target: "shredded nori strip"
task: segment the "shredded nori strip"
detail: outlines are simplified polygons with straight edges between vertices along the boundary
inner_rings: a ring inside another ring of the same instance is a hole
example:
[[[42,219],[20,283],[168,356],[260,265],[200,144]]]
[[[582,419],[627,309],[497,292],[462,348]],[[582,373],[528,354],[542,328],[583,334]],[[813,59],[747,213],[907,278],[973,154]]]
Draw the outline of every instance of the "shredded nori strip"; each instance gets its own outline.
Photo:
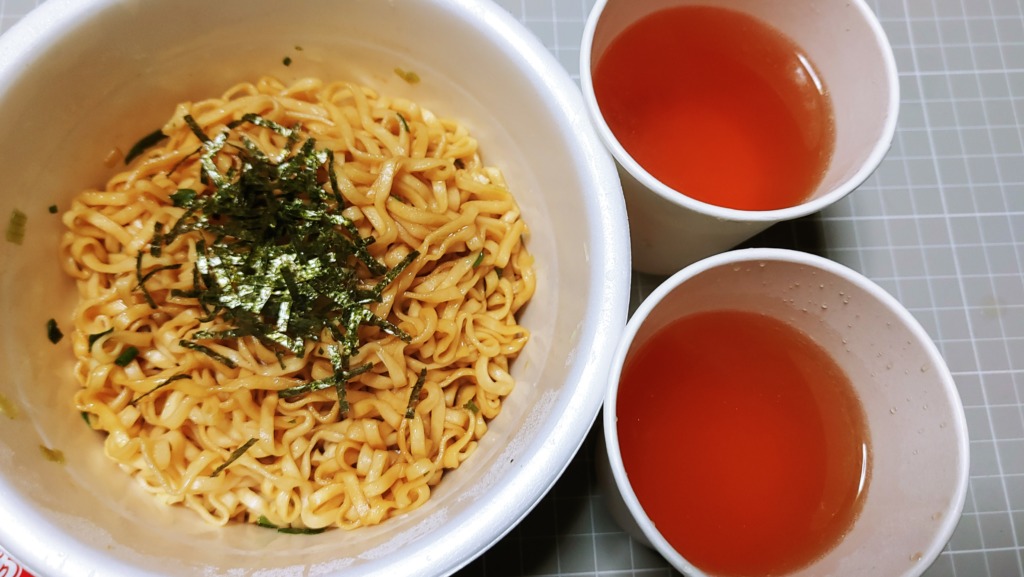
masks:
[[[148,391],[132,400],[129,404],[134,406],[141,400],[175,381],[185,379],[191,378],[190,375],[182,374],[177,374],[165,380]]]
[[[231,453],[226,461],[216,468],[214,470],[210,475],[210,477],[217,477],[220,473],[244,454],[250,448],[257,442],[257,438],[250,438],[247,442]]]
[[[420,393],[425,383],[426,372],[426,368],[423,368],[419,374],[418,378],[411,391],[405,416],[406,419],[412,419],[415,415],[415,410],[420,400]]]
[[[374,314],[369,306],[382,301],[383,292],[419,255],[414,251],[391,269],[376,260],[368,250],[375,238],[361,236],[355,224],[341,213],[347,207],[338,186],[333,152],[318,148],[314,137],[304,138],[299,126],[289,128],[255,114],[247,114],[216,135],[210,135],[189,115],[183,119],[202,144],[197,154],[204,190],[181,189],[170,196],[174,206],[185,209],[180,219],[166,227],[157,225],[147,254],[154,257],[182,235],[197,234],[192,290],[172,290],[169,296],[196,300],[204,314],[200,322],[218,321],[218,328],[197,330],[179,344],[201,352],[231,367],[233,363],[203,343],[253,336],[279,352],[303,355],[308,345],[319,343],[324,334],[330,334],[336,342],[328,347],[334,375],[277,392],[281,399],[334,387],[342,414],[348,411],[344,384],[373,365],[350,366],[350,359],[360,349],[360,327],[370,326],[408,342],[412,338],[393,323]],[[284,137],[286,144],[280,153],[267,153],[237,127],[255,125]],[[158,272],[174,266],[146,266],[144,251],[136,260],[137,289],[151,306],[157,306],[145,284]],[[218,169],[217,157],[224,152],[235,156],[228,171]]]
[[[183,347],[198,351],[221,363],[230,368],[235,368],[236,364],[234,361],[227,357],[218,353],[210,348],[192,341],[181,339],[178,344]]]
[[[143,137],[130,148],[124,159],[124,163],[128,164],[148,149],[167,138],[160,128]]]

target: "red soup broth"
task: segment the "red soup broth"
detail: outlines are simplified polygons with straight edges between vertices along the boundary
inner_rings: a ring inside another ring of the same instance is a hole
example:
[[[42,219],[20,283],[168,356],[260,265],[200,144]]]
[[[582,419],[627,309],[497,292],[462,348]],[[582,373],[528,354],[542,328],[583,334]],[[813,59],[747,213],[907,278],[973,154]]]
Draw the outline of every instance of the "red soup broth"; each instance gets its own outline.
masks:
[[[826,172],[834,146],[834,126],[831,99],[811,61],[789,37],[749,15],[727,9],[704,6],[682,6],[664,9],[642,18],[613,39],[592,70],[595,95],[608,126],[628,154],[656,179],[673,189],[708,204],[743,210],[772,210],[798,205],[813,193]]]
[[[839,543],[859,513],[870,475],[870,442],[864,412],[848,378],[828,353],[804,333],[773,317],[751,312],[715,309],[674,320],[634,351],[623,368],[617,399],[617,429],[624,468],[632,488],[645,512],[673,548],[702,571],[718,576],[755,576],[782,575],[808,565]]]

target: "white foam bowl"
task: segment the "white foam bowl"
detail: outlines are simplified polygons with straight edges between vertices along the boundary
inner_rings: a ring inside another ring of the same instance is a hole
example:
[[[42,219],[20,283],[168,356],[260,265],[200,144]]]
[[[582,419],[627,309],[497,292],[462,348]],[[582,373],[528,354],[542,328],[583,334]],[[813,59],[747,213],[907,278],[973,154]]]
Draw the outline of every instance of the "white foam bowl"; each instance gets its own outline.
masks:
[[[29,215],[23,244],[0,242],[0,393],[18,409],[16,419],[0,415],[0,544],[39,576],[248,575],[441,575],[456,571],[502,537],[540,500],[575,455],[601,406],[609,365],[628,307],[630,259],[625,210],[615,166],[591,127],[577,87],[537,39],[499,7],[476,0],[307,0],[287,3],[238,0],[50,0],[0,36],[0,217],[5,224],[15,208]],[[311,535],[285,535],[253,526],[210,527],[187,510],[159,506],[102,454],[101,438],[85,426],[70,400],[76,385],[67,341],[55,346],[46,339],[46,320],[69,318],[75,291],[58,266],[59,217],[46,211],[52,203],[64,209],[77,190],[102,184],[109,173],[102,160],[112,147],[127,148],[163,122],[176,102],[217,95],[233,83],[266,74],[287,80],[309,75],[374,85],[381,93],[412,98],[439,115],[460,118],[479,140],[485,161],[503,168],[532,233],[527,244],[536,257],[538,289],[520,322],[532,330],[532,339],[512,369],[519,383],[472,458],[443,480],[426,506],[376,527]],[[63,450],[67,463],[58,465],[42,457],[40,444]],[[393,73],[396,67],[417,72],[423,81],[412,86]]]

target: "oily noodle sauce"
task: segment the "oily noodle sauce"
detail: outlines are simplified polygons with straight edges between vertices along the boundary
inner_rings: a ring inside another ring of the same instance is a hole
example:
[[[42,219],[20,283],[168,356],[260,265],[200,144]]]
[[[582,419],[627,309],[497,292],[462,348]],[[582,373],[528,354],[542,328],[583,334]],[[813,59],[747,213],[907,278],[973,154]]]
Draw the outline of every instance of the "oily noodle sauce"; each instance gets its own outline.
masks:
[[[838,543],[857,517],[869,477],[870,451],[865,416],[848,379],[831,357],[805,334],[772,317],[749,312],[722,310],[694,314],[669,323],[635,352],[624,367],[617,399],[617,428],[625,470],[635,494],[661,534],[691,563],[712,575],[748,577],[785,574],[810,564]]]
[[[612,41],[593,69],[594,90],[600,109],[613,134],[633,159],[662,183],[690,197],[714,205],[743,210],[769,210],[797,205],[806,199],[820,183],[830,161],[834,144],[833,115],[827,91],[809,60],[789,38],[752,17],[723,8],[684,6],[660,10],[633,24]]]

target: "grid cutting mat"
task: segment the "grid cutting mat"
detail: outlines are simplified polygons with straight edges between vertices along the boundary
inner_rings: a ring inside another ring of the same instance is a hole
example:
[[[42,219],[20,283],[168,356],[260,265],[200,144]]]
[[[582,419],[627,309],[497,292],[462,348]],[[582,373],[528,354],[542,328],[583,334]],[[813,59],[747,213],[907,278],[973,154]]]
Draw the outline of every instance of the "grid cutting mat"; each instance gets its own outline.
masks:
[[[963,516],[946,549],[926,573],[926,577],[1024,577],[1024,0],[869,0],[893,45],[900,75],[902,101],[898,129],[891,151],[873,176],[846,199],[823,213],[773,227],[747,244],[797,249],[823,255],[863,273],[899,299],[932,336],[951,369],[965,407],[971,450],[970,485]],[[675,575],[665,561],[624,534],[611,519],[594,478],[593,459],[600,431],[596,428],[555,488],[518,527],[461,572],[458,577]],[[592,0],[498,0],[500,4],[538,36],[574,78],[578,79],[579,45]],[[0,0],[0,31],[7,29],[37,4],[37,0]],[[638,274],[633,280],[633,307],[663,279]]]

